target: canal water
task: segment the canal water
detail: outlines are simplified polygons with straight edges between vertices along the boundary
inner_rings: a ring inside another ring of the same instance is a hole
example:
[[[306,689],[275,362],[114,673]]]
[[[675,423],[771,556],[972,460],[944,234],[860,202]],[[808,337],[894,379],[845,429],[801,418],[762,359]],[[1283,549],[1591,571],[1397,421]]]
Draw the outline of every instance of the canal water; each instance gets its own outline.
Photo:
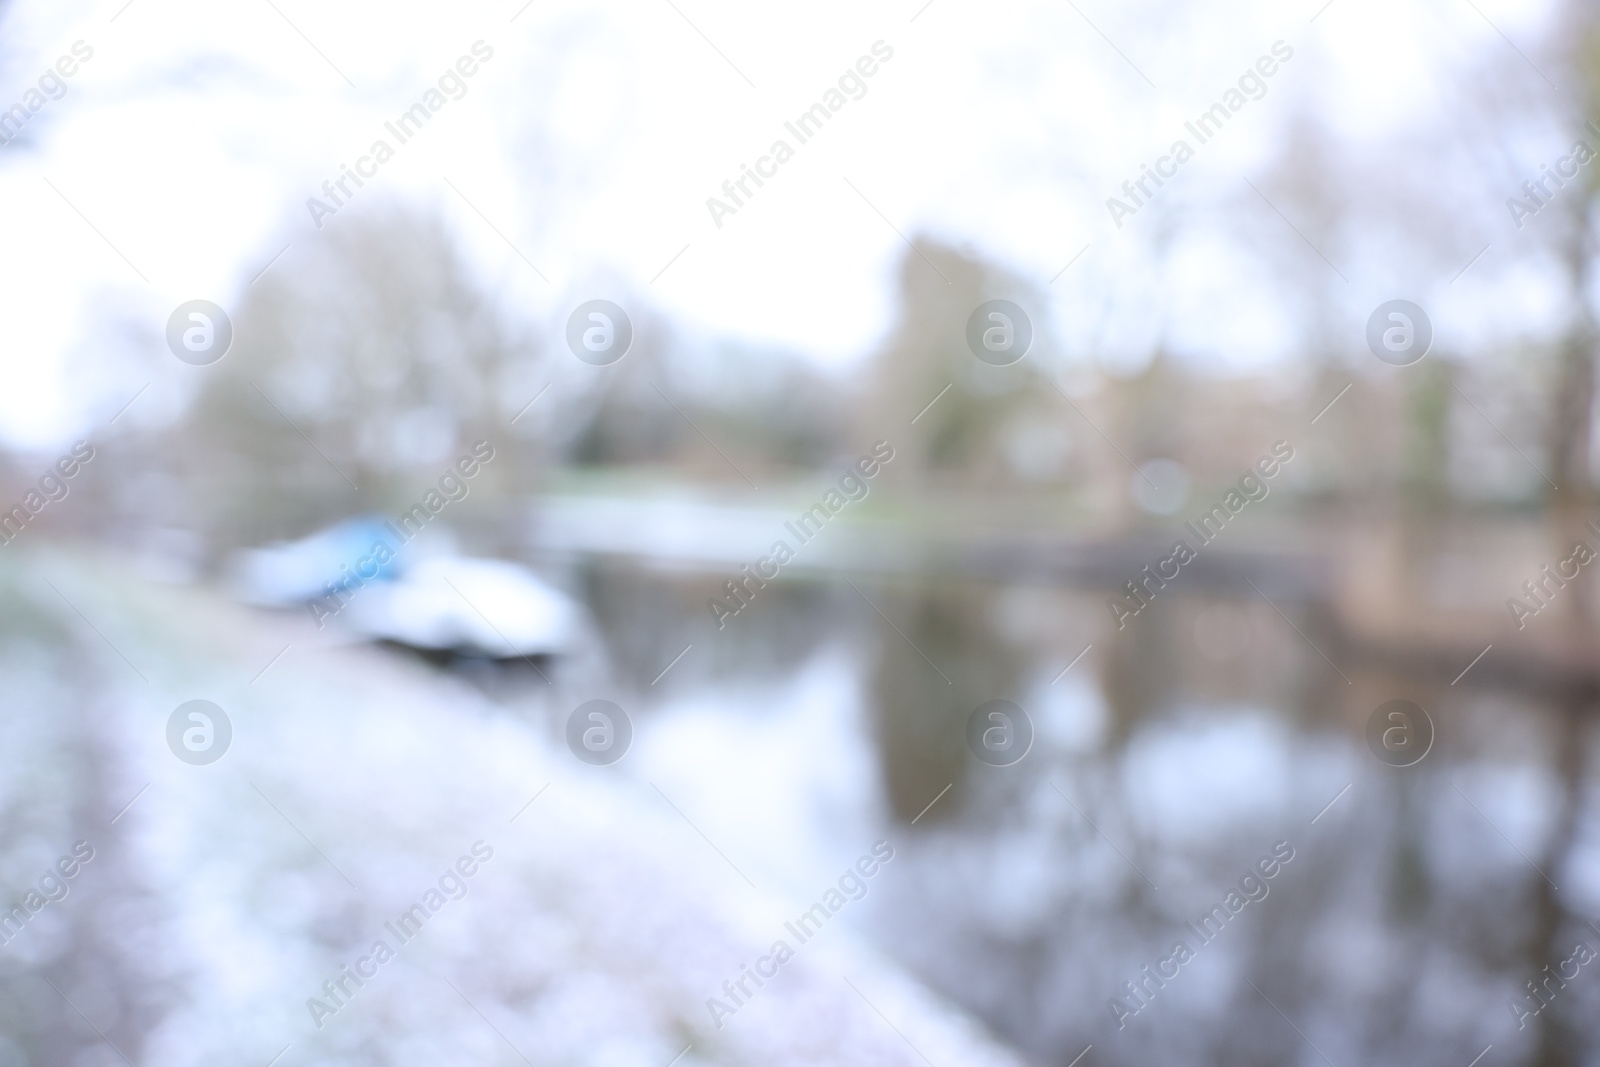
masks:
[[[1490,1045],[1498,1063],[1580,1063],[1600,1046],[1600,968],[1576,962],[1600,944],[1600,838],[1582,771],[1588,703],[1411,675],[1354,658],[1313,608],[1271,604],[1246,585],[1238,595],[1176,593],[1116,630],[1102,592],[922,576],[832,578],[769,587],[718,631],[704,602],[713,580],[610,563],[574,573],[608,642],[609,675],[636,711],[639,732],[629,772],[685,797],[718,847],[794,886],[821,885],[877,838],[894,842],[894,867],[848,915],[856,932],[1037,1062],[1066,1064],[1091,1044],[1097,1063],[1469,1063]],[[1033,738],[1023,758],[1005,767],[981,762],[966,739],[973,711],[994,699],[1023,710]]]

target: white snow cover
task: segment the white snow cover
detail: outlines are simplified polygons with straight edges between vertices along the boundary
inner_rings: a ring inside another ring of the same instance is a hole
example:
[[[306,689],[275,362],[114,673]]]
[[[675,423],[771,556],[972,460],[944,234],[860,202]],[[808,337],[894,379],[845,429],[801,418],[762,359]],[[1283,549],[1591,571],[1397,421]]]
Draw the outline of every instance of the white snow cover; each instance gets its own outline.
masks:
[[[657,765],[582,766],[561,747],[553,720],[531,723],[450,678],[373,649],[319,645],[305,620],[258,616],[204,592],[133,585],[107,565],[55,554],[0,568],[36,611],[69,627],[112,693],[96,702],[97,728],[113,754],[107,793],[138,800],[97,840],[120,839],[156,901],[157,929],[140,931],[151,972],[176,977],[177,993],[145,1052],[146,1061],[181,1065],[224,1062],[293,1064],[491,1062],[618,1064],[703,1064],[1015,1064],[1019,1060],[836,923],[797,950],[797,955],[719,1032],[705,1001],[783,935],[782,922],[832,884],[835,869],[794,876],[758,862],[747,868],[759,890],[730,868],[641,775],[660,769],[668,791],[676,780]],[[480,840],[494,852],[450,901],[319,1030],[306,1002],[389,933],[386,929]],[[231,717],[234,738],[224,758],[206,767],[179,762],[165,746],[166,719],[181,701],[212,699]],[[49,738],[18,730],[7,762],[26,762]],[[31,929],[4,950],[26,958],[49,948]],[[717,775],[716,753],[705,753],[704,775]],[[101,873],[91,862],[77,878],[80,884]],[[89,632],[65,598],[104,635]],[[873,882],[902,873],[890,862]],[[840,850],[867,853],[866,839]],[[286,643],[291,649],[257,677]]]

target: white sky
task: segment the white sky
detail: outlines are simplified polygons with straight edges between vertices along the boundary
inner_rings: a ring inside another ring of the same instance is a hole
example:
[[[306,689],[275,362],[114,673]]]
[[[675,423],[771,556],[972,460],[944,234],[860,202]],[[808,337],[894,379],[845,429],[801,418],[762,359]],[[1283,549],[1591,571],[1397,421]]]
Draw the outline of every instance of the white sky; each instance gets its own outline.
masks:
[[[1537,38],[1547,4],[1508,0],[1440,5],[1409,0],[1268,0],[1179,5],[1140,0],[978,5],[966,0],[810,4],[790,10],[712,0],[630,0],[594,6],[545,0],[436,5],[113,0],[72,11],[21,0],[5,24],[0,107],[19,99],[46,66],[82,38],[95,55],[28,127],[36,142],[0,148],[0,202],[7,206],[0,259],[0,439],[46,446],[102,422],[149,380],[152,397],[179,395],[201,370],[149,355],[175,305],[200,296],[236,308],[252,277],[287,244],[273,271],[294,271],[297,253],[319,239],[303,202],[386,131],[382,130],[479,38],[495,56],[359,194],[439,205],[490,289],[558,341],[567,311],[592,296],[653,303],[691,334],[776,342],[838,367],[862,358],[890,325],[902,235],[931,231],[1003,262],[1047,288],[1056,331],[1070,349],[1139,352],[1161,337],[1226,372],[1289,357],[1297,340],[1294,304],[1265,294],[1274,279],[1258,247],[1215,210],[1275,156],[1293,107],[1309,102],[1350,145],[1379,145],[1456,108],[1448,73],[1507,46],[1494,27],[1526,45]],[[1113,229],[1103,204],[1279,38],[1297,54],[1161,195],[1167,224],[1182,205],[1193,228],[1159,273],[1151,255],[1164,227],[1152,209]],[[1486,311],[1480,287],[1497,277],[1493,254],[1458,288],[1345,263],[1353,315],[1397,294],[1441,294],[1439,334],[1512,332],[1549,311],[1548,282],[1520,266],[1510,296]],[[895,57],[719,231],[704,202],[785,132],[782,123],[802,112],[879,39]],[[1513,244],[1503,209],[1491,202],[1466,227]],[[1570,136],[1532,137],[1527,175],[1570,144]]]

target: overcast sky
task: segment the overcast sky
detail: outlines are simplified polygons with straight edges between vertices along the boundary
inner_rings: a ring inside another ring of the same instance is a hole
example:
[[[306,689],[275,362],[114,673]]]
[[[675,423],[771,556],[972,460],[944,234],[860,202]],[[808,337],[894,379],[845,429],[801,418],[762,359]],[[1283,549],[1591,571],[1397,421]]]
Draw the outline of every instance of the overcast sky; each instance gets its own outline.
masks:
[[[0,148],[0,192],[6,205],[0,291],[4,333],[0,436],[18,445],[48,445],[102,422],[154,375],[152,395],[181,389],[194,367],[120,357],[130,345],[156,346],[172,308],[200,296],[234,309],[260,270],[288,271],[341,217],[314,225],[305,202],[382,137],[397,151],[353,197],[352,206],[391,197],[443,211],[488,289],[555,339],[571,307],[594,296],[652,302],[691,335],[774,342],[840,368],[869,355],[894,315],[893,273],[912,234],[932,233],[1005,263],[1050,294],[1046,316],[1073,355],[1140,355],[1158,339],[1224,373],[1295,357],[1295,304],[1270,295],[1275,275],[1257,240],[1301,241],[1261,203],[1262,233],[1244,236],[1221,209],[1280,154],[1292,118],[1314,112],[1357,152],[1459,113],[1458,74],[1513,43],[1536,44],[1549,6],[1542,1],[1230,0],[1202,5],[1116,0],[979,5],[961,0],[811,4],[783,10],[711,0],[629,0],[592,6],[548,0],[439,5],[115,0],[68,11],[39,0],[18,0],[3,26],[0,108],[18,100],[79,39],[94,53],[31,121],[24,141]],[[1502,243],[1458,287],[1387,264],[1342,263],[1353,331],[1368,308],[1395,296],[1441,294],[1440,333],[1494,334],[1497,313],[1521,329],[1551,312],[1546,281],[1504,272],[1517,234],[1494,199],[1481,199],[1461,225]],[[1155,206],[1114,227],[1105,204],[1279,40],[1294,50],[1254,99],[1163,188]],[[384,130],[480,40],[493,54],[409,144]],[[808,144],[784,130],[879,42],[894,53]],[[781,137],[796,153],[719,229],[705,203]],[[1531,175],[1571,145],[1567,133],[1533,129],[1525,149]],[[1188,225],[1180,248],[1158,271],[1151,251],[1180,212]],[[1485,311],[1482,285],[1522,294]]]

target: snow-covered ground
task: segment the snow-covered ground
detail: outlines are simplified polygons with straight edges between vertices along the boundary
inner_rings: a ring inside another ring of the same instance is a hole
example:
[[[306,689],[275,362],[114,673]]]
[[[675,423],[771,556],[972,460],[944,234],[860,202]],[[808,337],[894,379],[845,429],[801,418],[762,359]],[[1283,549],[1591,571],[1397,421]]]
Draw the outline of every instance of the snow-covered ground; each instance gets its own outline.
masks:
[[[353,1063],[499,1062],[620,1064],[806,1064],[1007,1064],[1021,1061],[857,938],[849,923],[852,902],[804,945],[784,927],[836,885],[843,871],[885,838],[860,762],[869,758],[851,700],[825,668],[795,690],[794,705],[740,718],[711,709],[640,721],[634,751],[613,767],[586,766],[567,752],[550,717],[514,712],[450,677],[375,649],[315,643],[303,620],[258,615],[204,591],[143,585],[103,560],[43,553],[0,565],[9,610],[2,648],[9,691],[0,803],[18,835],[4,857],[3,887],[14,895],[78,838],[97,848],[66,898],[47,907],[0,951],[6,982],[58,1019],[13,1020],[4,1054],[65,1063],[60,1025],[77,1035],[86,1062],[108,1062],[110,1043],[136,1063]],[[189,699],[214,701],[232,724],[228,751],[212,764],[184,763],[167,747],[168,716]],[[783,939],[795,955],[718,1026],[706,1002]],[[868,901],[905,869],[890,860],[866,880]],[[417,903],[424,919],[403,945],[393,925]],[[834,715],[829,729],[797,730],[799,716]],[[804,782],[774,780],[749,768],[777,764]],[[734,757],[765,749],[786,758],[740,765]],[[796,791],[821,799],[809,811],[788,805]],[[359,987],[343,967],[369,975]]]

